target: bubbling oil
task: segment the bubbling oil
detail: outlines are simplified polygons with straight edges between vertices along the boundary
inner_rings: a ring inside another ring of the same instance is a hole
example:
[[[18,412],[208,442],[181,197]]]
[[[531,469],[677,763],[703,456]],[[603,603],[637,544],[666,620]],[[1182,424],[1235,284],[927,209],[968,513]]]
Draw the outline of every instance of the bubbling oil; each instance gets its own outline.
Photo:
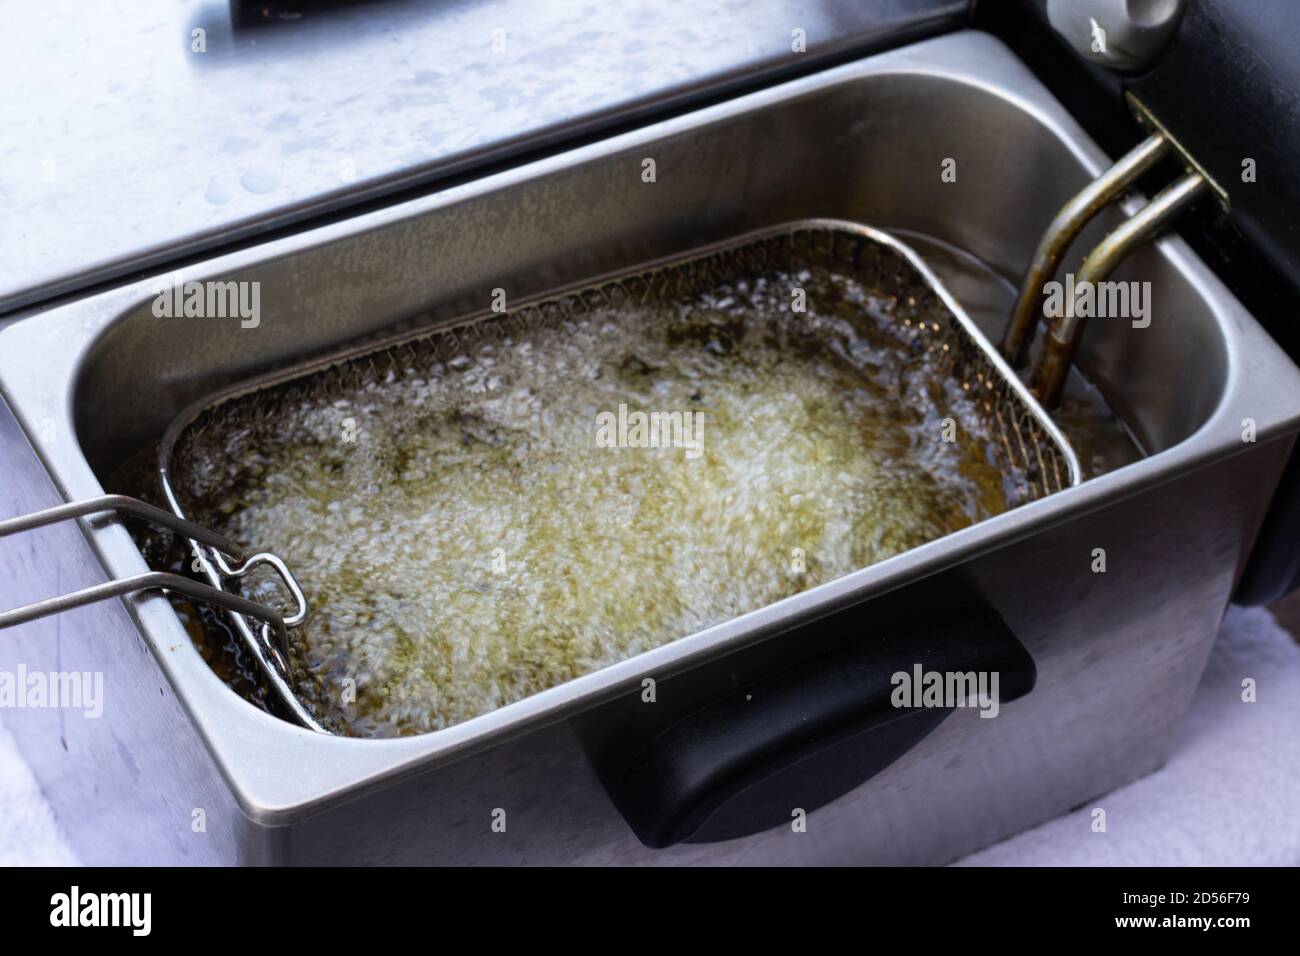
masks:
[[[847,574],[1005,510],[1015,502],[1016,482],[994,455],[995,436],[960,387],[935,369],[913,323],[899,320],[899,303],[836,271],[815,267],[723,283],[679,300],[595,309],[550,327],[478,342],[424,368],[298,395],[271,415],[231,413],[224,428],[205,428],[191,439],[182,490],[194,516],[250,548],[275,551],[293,568],[313,604],[310,620],[294,632],[295,655],[314,707],[346,732],[364,736],[411,734],[441,729]],[[676,445],[607,447],[598,441],[602,413],[615,414],[621,405],[634,412],[702,415],[698,455]]]

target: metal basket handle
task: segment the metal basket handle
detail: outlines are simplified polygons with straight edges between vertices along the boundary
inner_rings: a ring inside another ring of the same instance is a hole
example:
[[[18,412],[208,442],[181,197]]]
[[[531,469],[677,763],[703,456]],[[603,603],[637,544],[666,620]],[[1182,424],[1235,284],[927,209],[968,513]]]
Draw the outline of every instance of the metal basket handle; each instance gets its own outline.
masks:
[[[170,572],[149,572],[92,586],[0,612],[0,630],[96,602],[150,590],[179,593],[188,598],[261,621],[264,648],[254,647],[260,666],[277,696],[297,721],[312,730],[326,733],[293,691],[287,661],[288,629],[306,618],[306,598],[282,560],[272,554],[260,553],[244,561],[241,549],[233,541],[177,515],[137,499],[122,495],[105,495],[0,520],[0,538],[75,518],[110,512],[132,515],[186,536],[190,541],[209,547],[216,562],[234,578],[241,577],[258,564],[269,564],[287,585],[298,607],[288,619],[275,609],[218,588]]]

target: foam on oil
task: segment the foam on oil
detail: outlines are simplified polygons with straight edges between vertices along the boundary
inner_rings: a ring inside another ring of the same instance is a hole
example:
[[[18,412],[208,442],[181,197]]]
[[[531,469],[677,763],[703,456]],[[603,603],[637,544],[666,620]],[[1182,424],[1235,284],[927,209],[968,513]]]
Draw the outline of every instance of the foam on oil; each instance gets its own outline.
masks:
[[[596,310],[551,327],[481,343],[428,366],[299,398],[273,415],[229,415],[229,428],[203,430],[192,440],[184,492],[197,518],[252,548],[275,551],[291,565],[308,594],[314,614],[295,634],[295,655],[314,686],[306,696],[345,731],[372,737],[440,729],[851,572],[1007,509],[1016,483],[994,463],[993,436],[955,383],[935,373],[909,303],[880,298],[853,279],[818,268],[793,274],[770,272],[675,302]],[[681,447],[599,447],[598,416],[622,404],[635,411],[703,414],[701,455],[690,458]],[[343,703],[342,688],[353,686],[356,702]],[[802,288],[807,311],[791,310]]]

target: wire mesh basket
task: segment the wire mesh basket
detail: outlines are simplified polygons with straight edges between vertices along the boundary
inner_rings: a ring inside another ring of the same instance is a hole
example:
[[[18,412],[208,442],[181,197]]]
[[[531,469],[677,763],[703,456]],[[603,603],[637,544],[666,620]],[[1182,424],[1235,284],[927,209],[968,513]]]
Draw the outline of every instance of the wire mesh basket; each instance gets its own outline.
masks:
[[[1065,437],[919,257],[903,243],[879,230],[840,221],[810,220],[761,231],[531,300],[501,313],[487,311],[429,329],[363,345],[234,386],[189,406],[169,428],[159,448],[159,470],[166,500],[178,517],[212,521],[204,495],[222,476],[205,473],[222,443],[295,417],[295,409],[340,401],[415,378],[420,379],[490,345],[511,345],[526,336],[551,334],[601,310],[682,302],[722,284],[776,269],[850,276],[885,302],[896,327],[893,331],[912,362],[936,377],[936,387],[958,389],[983,424],[994,463],[1003,476],[1008,508],[1038,499],[1079,482],[1079,464]],[[236,629],[271,678],[280,698],[292,697],[298,721],[323,730],[295,692],[289,649],[275,646],[269,630],[232,613]],[[202,571],[215,587],[237,587],[236,571],[217,553],[193,541]],[[277,571],[296,595],[302,594],[287,567],[271,554],[254,556]],[[305,601],[287,622],[291,629],[306,618]]]

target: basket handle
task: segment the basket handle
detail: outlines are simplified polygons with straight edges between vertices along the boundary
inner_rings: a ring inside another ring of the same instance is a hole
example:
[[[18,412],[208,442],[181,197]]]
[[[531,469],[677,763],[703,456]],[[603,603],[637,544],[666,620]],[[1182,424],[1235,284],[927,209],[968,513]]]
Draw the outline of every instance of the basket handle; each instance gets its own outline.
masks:
[[[225,537],[158,507],[125,495],[110,494],[56,506],[28,514],[0,520],[0,537],[31,530],[72,518],[107,512],[117,512],[131,515],[180,533],[214,548],[238,562],[242,559],[242,552],[236,543]]]
[[[169,572],[149,572],[115,580],[0,612],[0,630],[96,602],[148,590],[170,591],[183,594],[188,598],[252,617],[271,627],[282,640],[287,643],[286,621],[277,610],[222,590]],[[110,512],[129,514],[185,535],[208,546],[238,562],[243,559],[239,547],[227,538],[148,503],[123,495],[106,495],[52,507],[25,515],[0,520],[0,538],[31,530],[72,518]]]

